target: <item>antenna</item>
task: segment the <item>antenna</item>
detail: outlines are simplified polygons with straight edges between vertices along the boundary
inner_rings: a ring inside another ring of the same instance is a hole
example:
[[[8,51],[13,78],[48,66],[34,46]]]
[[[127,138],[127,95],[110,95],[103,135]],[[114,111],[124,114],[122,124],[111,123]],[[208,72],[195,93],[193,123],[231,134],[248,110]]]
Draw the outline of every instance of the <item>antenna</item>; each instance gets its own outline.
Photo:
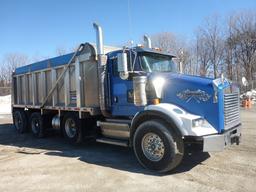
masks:
[[[129,40],[128,43],[128,47],[133,47],[134,43],[133,40]]]
[[[132,41],[132,32],[133,34],[132,27],[132,22],[131,11],[131,7],[130,0],[127,0],[128,6],[127,4],[128,8],[127,6],[128,18],[129,35],[130,41]]]

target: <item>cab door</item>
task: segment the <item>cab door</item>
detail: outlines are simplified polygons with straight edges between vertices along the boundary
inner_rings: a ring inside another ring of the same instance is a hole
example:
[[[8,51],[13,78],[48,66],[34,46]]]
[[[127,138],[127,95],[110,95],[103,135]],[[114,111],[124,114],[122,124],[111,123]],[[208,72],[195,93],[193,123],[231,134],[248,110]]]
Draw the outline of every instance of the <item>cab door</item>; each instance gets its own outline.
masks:
[[[115,116],[131,116],[135,115],[138,111],[142,109],[141,107],[138,107],[134,105],[133,89],[133,82],[131,77],[126,80],[121,79],[118,72],[117,59],[117,57],[114,57],[110,59],[110,69],[112,70],[109,70],[110,74],[110,83],[112,88],[111,89],[111,101],[112,115]],[[128,70],[132,67],[128,66]]]

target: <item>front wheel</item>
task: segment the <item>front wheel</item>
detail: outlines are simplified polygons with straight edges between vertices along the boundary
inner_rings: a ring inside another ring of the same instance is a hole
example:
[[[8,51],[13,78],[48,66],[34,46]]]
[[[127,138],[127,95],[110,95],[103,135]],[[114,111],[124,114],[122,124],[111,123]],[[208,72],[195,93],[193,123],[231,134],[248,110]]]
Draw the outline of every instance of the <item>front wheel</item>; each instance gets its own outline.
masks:
[[[139,162],[146,168],[160,172],[166,172],[171,170],[178,166],[183,159],[184,147],[183,143],[182,138],[178,137],[174,132],[169,130],[164,122],[157,120],[150,120],[152,121],[147,121],[141,124],[137,129],[134,136],[133,141],[133,145],[135,154]]]

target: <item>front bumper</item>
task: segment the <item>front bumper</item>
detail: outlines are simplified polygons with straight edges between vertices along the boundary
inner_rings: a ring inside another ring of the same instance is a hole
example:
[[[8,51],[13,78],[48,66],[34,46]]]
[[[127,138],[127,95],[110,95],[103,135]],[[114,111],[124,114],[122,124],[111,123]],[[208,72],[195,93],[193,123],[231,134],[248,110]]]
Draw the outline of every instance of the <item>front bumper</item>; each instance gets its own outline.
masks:
[[[206,152],[215,152],[225,150],[223,149],[227,146],[229,146],[235,143],[236,143],[238,146],[241,138],[241,124],[238,125],[228,130],[221,134],[217,134],[205,136],[202,137],[203,141],[203,151]]]
[[[238,125],[220,134],[214,134],[203,136],[188,136],[184,137],[184,142],[185,146],[189,152],[197,151],[210,152],[215,152],[224,150],[225,147],[231,145],[235,143],[238,145],[241,139],[241,124]]]

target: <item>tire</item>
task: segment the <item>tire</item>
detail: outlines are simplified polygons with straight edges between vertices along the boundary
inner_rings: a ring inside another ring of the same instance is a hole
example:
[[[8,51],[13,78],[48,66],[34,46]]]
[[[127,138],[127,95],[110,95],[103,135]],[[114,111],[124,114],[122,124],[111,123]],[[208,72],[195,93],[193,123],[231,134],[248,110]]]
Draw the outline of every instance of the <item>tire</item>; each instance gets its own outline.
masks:
[[[63,134],[67,141],[73,144],[76,144],[81,143],[82,139],[82,128],[80,119],[79,119],[77,114],[73,113],[68,113],[64,116],[61,127],[62,129]]]
[[[167,125],[163,121],[157,120],[151,120],[143,123],[138,127],[135,133],[133,140],[133,146],[135,154],[138,160],[143,167],[162,173],[167,172],[173,169],[178,166],[181,162],[183,158],[184,150],[184,146],[182,138],[177,136],[173,131],[168,130]]]
[[[32,114],[30,118],[30,122],[31,130],[34,136],[38,138],[43,138],[45,136],[45,132],[44,121],[43,117],[39,112],[36,112],[32,113]]]
[[[27,128],[28,122],[25,112],[21,110],[17,110],[13,112],[13,123],[15,127],[18,132],[19,133],[21,134],[27,132],[28,130],[28,126]]]

